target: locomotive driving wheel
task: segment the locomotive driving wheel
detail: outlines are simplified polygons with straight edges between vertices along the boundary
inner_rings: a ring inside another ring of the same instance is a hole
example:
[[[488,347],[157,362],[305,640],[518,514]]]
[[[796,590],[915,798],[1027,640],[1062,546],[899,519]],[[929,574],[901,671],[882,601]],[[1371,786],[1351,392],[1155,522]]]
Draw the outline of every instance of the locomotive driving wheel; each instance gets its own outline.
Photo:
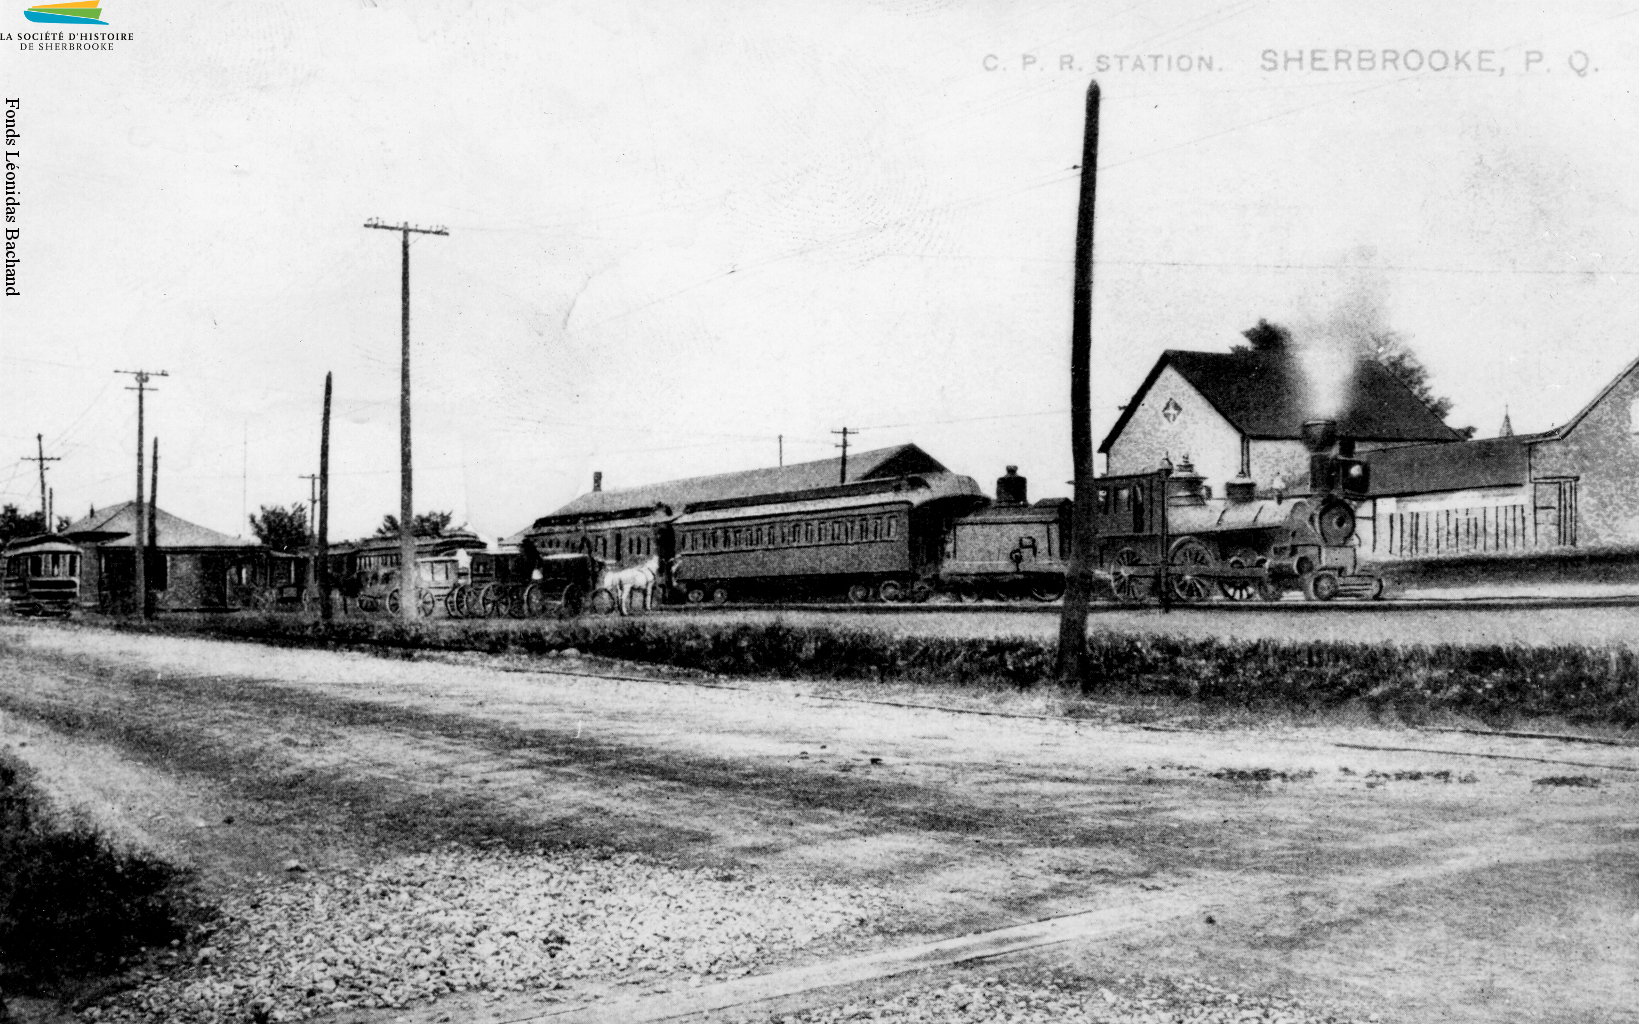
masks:
[[[1225,597],[1234,601],[1249,601],[1258,596],[1264,581],[1260,580],[1229,579],[1220,582],[1219,587]],[[1232,552],[1227,561],[1229,567],[1239,569],[1254,569],[1260,564],[1260,557],[1249,548],[1241,548]]]
[[[1114,557],[1116,569],[1112,575],[1112,588],[1117,598],[1124,603],[1134,604],[1143,602],[1150,596],[1151,582],[1147,577],[1128,575],[1122,571],[1130,567],[1138,567],[1142,561],[1141,555],[1133,548],[1121,548]]]
[[[1169,580],[1175,597],[1183,603],[1199,603],[1208,599],[1212,591],[1211,581],[1194,574],[1197,570],[1213,568],[1218,561],[1204,543],[1194,537],[1184,537],[1173,545],[1169,557]]]

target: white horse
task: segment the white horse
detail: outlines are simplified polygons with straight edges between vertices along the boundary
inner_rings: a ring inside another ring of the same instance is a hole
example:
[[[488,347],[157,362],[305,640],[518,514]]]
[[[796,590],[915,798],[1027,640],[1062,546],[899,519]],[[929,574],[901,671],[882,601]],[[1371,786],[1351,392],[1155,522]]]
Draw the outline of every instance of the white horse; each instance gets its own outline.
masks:
[[[616,597],[617,608],[622,616],[629,615],[631,608],[631,598],[635,592],[642,591],[644,611],[651,611],[659,577],[659,557],[655,556],[638,565],[619,570],[606,569],[599,583],[599,587],[607,590]]]

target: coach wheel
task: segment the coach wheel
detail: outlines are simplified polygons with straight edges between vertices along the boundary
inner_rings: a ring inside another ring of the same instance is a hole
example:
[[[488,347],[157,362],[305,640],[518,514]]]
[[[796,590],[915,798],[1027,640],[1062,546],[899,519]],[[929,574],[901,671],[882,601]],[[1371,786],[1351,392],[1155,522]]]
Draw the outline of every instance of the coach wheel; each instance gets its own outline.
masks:
[[[590,596],[587,602],[587,607],[594,613],[600,615],[607,615],[616,611],[618,604],[618,599],[612,591],[606,588],[597,588]]]
[[[1115,569],[1112,575],[1112,588],[1117,598],[1124,603],[1143,603],[1150,595],[1151,583],[1150,578],[1128,574],[1125,570],[1139,567],[1142,559],[1139,553],[1131,548],[1123,548],[1114,556]]]
[[[508,598],[508,613],[511,618],[518,619],[524,618],[527,613],[525,588],[512,585],[509,589]]]
[[[855,584],[850,586],[847,592],[848,601],[852,603],[865,603],[870,599],[871,593],[871,588],[863,584]]]
[[[401,609],[401,599],[399,591],[395,589],[389,592],[386,599],[386,607],[388,612],[395,615],[399,613]]]
[[[1183,538],[1173,546],[1169,560],[1169,566],[1173,574],[1170,580],[1174,595],[1183,603],[1198,603],[1209,599],[1212,589],[1210,581],[1193,574],[1199,570],[1212,568],[1217,560],[1202,542],[1194,538]]]
[[[1034,600],[1041,603],[1048,603],[1058,600],[1063,596],[1065,589],[1064,579],[1058,578],[1050,578],[1033,582],[1029,590],[1029,596]]]
[[[1219,582],[1219,587],[1225,597],[1234,601],[1249,601],[1258,596],[1262,581],[1255,579],[1232,579]],[[1233,551],[1227,561],[1228,566],[1235,569],[1256,569],[1259,563],[1259,556],[1248,548],[1243,548]]]
[[[523,615],[533,618],[541,616],[546,610],[546,597],[544,592],[538,584],[532,583],[525,587],[522,596]]]
[[[920,580],[912,584],[909,594],[909,598],[912,603],[926,603],[932,596],[935,589],[928,583]]]
[[[460,610],[460,597],[461,589],[459,586],[446,593],[443,601],[446,617],[453,619],[462,617]]]
[[[707,595],[704,589],[699,587],[692,587],[687,590],[686,599],[688,603],[698,605],[703,603],[706,599]]]
[[[422,618],[432,617],[438,600],[432,592],[425,590],[420,590],[417,594],[418,609]]]
[[[898,602],[904,599],[905,591],[901,584],[896,581],[889,580],[882,583],[878,589],[878,597],[884,602]]]
[[[1328,570],[1322,570],[1304,577],[1304,594],[1307,599],[1322,602],[1329,601],[1336,597],[1340,588],[1339,580],[1337,574]]]
[[[584,609],[585,597],[583,589],[578,585],[570,584],[562,591],[558,613],[559,617],[572,617],[580,615]]]
[[[477,610],[485,617],[496,617],[504,612],[504,598],[498,586],[494,582],[485,584],[476,597]]]
[[[713,589],[710,599],[712,604],[718,606],[726,605],[729,601],[730,597],[729,591],[724,587],[718,587]]]

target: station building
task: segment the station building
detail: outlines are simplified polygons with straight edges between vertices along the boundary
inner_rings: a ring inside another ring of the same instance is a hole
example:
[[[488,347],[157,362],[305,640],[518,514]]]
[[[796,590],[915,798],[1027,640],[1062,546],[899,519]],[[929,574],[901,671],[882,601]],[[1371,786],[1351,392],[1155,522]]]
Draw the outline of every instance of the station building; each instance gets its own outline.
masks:
[[[223,610],[238,606],[245,589],[268,585],[269,566],[259,539],[232,537],[182,519],[161,509],[155,509],[155,546],[146,566],[146,577],[157,610],[186,611]],[[81,547],[81,606],[108,611],[129,611],[133,599],[137,524],[136,504],[133,500],[95,511],[68,526],[61,535]]]
[[[1109,475],[1151,472],[1165,461],[1176,463],[1188,457],[1212,493],[1222,496],[1224,483],[1239,476],[1253,480],[1261,496],[1276,489],[1299,491],[1307,488],[1309,456],[1300,439],[1303,422],[1324,416],[1294,360],[1281,355],[1248,351],[1217,353],[1170,350],[1164,352],[1126,406],[1100,447]],[[1377,362],[1368,359],[1355,362],[1338,394],[1338,436],[1353,440],[1357,454],[1412,445],[1448,444],[1460,440],[1416,395]]]

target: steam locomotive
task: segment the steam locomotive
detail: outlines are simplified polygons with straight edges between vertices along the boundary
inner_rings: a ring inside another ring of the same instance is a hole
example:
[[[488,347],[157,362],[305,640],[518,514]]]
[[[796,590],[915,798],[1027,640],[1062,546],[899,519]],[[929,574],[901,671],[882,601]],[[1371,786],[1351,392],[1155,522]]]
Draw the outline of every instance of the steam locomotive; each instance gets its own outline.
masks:
[[[1359,569],[1355,517],[1350,500],[1364,498],[1369,486],[1369,465],[1353,458],[1351,444],[1338,439],[1334,421],[1316,420],[1303,424],[1302,440],[1310,456],[1310,493],[1289,500],[1277,489],[1272,497],[1257,499],[1253,482],[1243,477],[1227,482],[1224,499],[1210,499],[1188,461],[1153,473],[1101,478],[1097,481],[1096,527],[1099,539],[1098,562],[1118,600],[1139,603],[1153,596],[1188,603],[1206,601],[1216,592],[1231,600],[1279,600],[1287,590],[1300,589],[1307,600],[1328,601],[1340,596],[1376,600],[1383,596],[1384,582],[1377,574]]]

